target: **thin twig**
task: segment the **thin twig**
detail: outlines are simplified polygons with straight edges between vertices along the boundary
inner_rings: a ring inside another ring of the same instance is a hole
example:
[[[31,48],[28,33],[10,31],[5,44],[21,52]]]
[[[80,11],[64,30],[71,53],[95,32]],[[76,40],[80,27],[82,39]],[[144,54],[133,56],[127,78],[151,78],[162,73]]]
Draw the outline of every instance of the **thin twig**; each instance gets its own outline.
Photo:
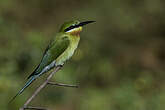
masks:
[[[35,107],[29,106],[23,109],[29,109],[42,110],[48,110],[48,109],[40,107]]]
[[[59,83],[52,82],[48,82],[49,85],[61,86],[66,87],[71,87],[78,88],[78,86],[76,85],[72,85]]]
[[[20,108],[20,110],[24,110],[29,108],[28,105],[36,96],[47,84],[52,77],[57,71],[61,69],[61,66],[58,66],[54,71],[50,73],[50,74],[45,81],[45,82],[42,83],[36,90],[28,100],[27,100],[22,108]],[[38,110],[36,109],[40,110],[44,110],[42,109],[40,109],[36,107],[32,108]]]

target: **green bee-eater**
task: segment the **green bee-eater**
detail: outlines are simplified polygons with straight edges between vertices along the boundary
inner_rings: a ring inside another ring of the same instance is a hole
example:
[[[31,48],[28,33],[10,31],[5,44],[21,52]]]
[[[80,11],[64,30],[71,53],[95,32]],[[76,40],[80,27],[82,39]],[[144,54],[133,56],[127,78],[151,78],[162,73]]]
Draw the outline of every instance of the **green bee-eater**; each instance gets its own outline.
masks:
[[[16,98],[16,96],[20,95],[34,80],[43,74],[47,72],[53,68],[58,66],[62,66],[65,62],[66,61],[72,56],[77,47],[79,43],[80,37],[80,33],[82,30],[82,26],[86,25],[86,24],[94,22],[95,21],[90,21],[80,22],[76,20],[73,21],[65,22],[61,27],[59,31],[56,35],[54,39],[48,46],[45,51],[43,55],[43,57],[40,63],[34,71],[28,78],[28,80],[22,89],[14,96],[10,102]]]

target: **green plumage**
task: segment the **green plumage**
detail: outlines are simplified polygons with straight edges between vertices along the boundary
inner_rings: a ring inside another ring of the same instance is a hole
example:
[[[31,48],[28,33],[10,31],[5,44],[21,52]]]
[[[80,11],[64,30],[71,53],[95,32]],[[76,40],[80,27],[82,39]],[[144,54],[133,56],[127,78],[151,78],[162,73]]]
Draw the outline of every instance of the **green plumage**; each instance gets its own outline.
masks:
[[[72,56],[78,45],[80,38],[79,34],[82,30],[82,26],[89,23],[93,22],[94,21],[89,21],[80,23],[80,22],[76,20],[77,21],[72,21],[64,23],[57,34],[56,35],[54,39],[48,46],[45,51],[43,55],[43,57],[40,63],[34,71],[28,78],[28,80],[24,86],[16,95],[10,102],[16,98],[16,96],[17,96],[23,92],[33,81],[41,75],[47,72],[53,68],[60,65],[63,65],[65,62],[67,60]]]
[[[47,48],[45,51],[42,59],[41,62],[35,70],[28,78],[29,78],[34,75],[39,74],[43,69],[54,61],[56,62],[56,59],[67,49],[70,44],[72,44],[72,41],[70,41],[69,36],[70,35],[66,35],[62,33],[59,33]],[[60,65],[59,62],[58,64]]]

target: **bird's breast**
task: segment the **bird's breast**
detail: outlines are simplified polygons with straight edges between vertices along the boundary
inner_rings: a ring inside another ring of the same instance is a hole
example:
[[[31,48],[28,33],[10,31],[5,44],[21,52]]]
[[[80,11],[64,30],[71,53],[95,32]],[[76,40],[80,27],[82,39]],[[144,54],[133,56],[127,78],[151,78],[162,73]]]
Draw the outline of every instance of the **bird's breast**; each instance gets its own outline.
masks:
[[[70,59],[70,58],[74,53],[79,43],[80,37],[75,36],[72,38],[70,38],[70,42],[68,48],[58,57],[56,61],[56,65],[62,65],[66,60]]]

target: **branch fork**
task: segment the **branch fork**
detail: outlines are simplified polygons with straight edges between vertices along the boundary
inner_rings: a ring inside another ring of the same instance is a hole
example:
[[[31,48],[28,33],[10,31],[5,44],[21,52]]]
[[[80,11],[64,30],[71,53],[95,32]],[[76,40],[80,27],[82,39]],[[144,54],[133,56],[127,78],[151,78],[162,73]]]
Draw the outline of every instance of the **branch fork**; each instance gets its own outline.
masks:
[[[59,71],[62,67],[63,66],[57,66],[59,67],[55,67],[57,68],[52,72],[50,74],[47,78],[36,90],[32,95],[29,99],[28,97],[28,100],[24,103],[23,108],[22,106],[19,110],[31,109],[36,110],[48,110],[48,109],[40,107],[27,106],[29,105],[29,104],[36,96],[46,85],[51,85],[63,87],[69,87],[78,88],[78,86],[77,85],[73,85],[58,83],[54,83],[56,82],[49,81],[53,76],[55,73]]]

